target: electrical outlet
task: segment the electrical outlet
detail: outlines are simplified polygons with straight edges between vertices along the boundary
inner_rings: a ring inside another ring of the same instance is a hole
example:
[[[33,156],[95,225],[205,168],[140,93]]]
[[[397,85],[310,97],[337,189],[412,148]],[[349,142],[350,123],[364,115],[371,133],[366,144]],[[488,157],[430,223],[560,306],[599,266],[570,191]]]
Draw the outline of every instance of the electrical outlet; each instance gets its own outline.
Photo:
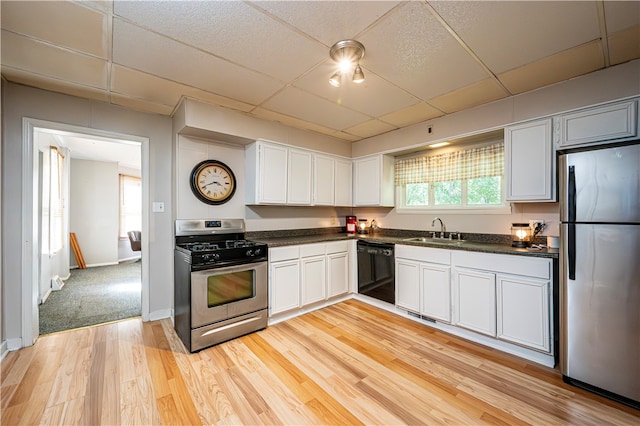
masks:
[[[332,216],[330,219],[330,223],[331,225],[335,225],[336,219],[337,218]]]

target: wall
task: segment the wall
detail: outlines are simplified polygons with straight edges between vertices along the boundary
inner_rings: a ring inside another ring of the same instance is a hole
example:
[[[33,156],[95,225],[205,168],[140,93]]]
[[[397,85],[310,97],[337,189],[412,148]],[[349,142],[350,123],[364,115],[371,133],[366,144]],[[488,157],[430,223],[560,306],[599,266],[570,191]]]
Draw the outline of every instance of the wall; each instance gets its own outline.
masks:
[[[640,95],[640,59],[596,72],[534,91],[478,107],[353,143],[353,158],[380,152],[391,153],[440,141],[494,130],[516,122],[552,115],[570,110],[633,96]],[[382,208],[354,208],[354,214],[359,217],[376,220],[382,228],[432,230],[431,221],[436,216],[441,217],[449,231],[481,233],[509,234],[512,222],[527,222],[532,219],[543,219],[548,225],[542,235],[559,235],[559,203],[512,203],[512,212],[508,214],[481,215],[477,214],[457,214],[434,212],[419,214],[398,213],[396,209]],[[426,130],[429,126],[434,130],[430,135]]]
[[[640,91],[640,59],[606,69],[550,86],[449,115],[353,143],[351,155],[355,158],[379,152],[391,152],[470,134],[480,133],[501,128],[509,124],[552,115],[573,109],[639,95]],[[427,133],[428,127],[432,127],[432,134]]]
[[[117,163],[72,159],[70,173],[70,231],[75,233],[85,261],[88,266],[111,265],[118,263],[119,203],[119,180]]]
[[[340,225],[338,214],[340,210],[332,207],[294,207],[272,206],[245,206],[244,201],[245,174],[244,145],[231,144],[184,135],[177,135],[176,172],[176,217],[180,219],[215,218],[244,218],[247,231],[327,227]],[[237,188],[235,194],[229,202],[216,206],[208,205],[198,200],[191,192],[189,178],[192,170],[201,160],[214,159],[219,160],[228,165],[234,172],[237,182]],[[342,215],[342,226],[344,226],[344,215]]]
[[[133,111],[99,102],[55,93],[10,83],[6,83],[2,94],[4,103],[3,114],[2,192],[2,237],[5,248],[2,253],[3,310],[3,321],[6,331],[5,339],[21,339],[22,320],[22,254],[20,250],[6,250],[6,245],[11,243],[14,248],[22,239],[22,166],[23,116],[93,129],[149,138],[149,201],[163,201],[166,207],[165,213],[150,213],[149,226],[150,231],[148,255],[150,289],[149,294],[149,318],[156,319],[169,316],[172,303],[173,279],[172,184],[171,178],[172,152],[172,123],[170,117]]]

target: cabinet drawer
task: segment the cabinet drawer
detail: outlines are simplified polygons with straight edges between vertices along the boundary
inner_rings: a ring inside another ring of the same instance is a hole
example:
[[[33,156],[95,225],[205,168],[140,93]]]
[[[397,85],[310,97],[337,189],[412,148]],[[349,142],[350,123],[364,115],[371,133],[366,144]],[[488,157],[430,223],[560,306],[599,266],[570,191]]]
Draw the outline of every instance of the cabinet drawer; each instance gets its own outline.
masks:
[[[317,244],[307,244],[299,246],[300,248],[300,257],[307,257],[324,255],[326,248],[324,243],[319,243]]]
[[[349,241],[340,241],[336,242],[326,243],[326,253],[329,254],[343,252],[347,252],[349,248]]]
[[[421,247],[404,245],[395,245],[395,257],[404,259],[415,260],[425,262],[451,265],[451,253],[449,250],[425,247]]]
[[[299,246],[290,246],[286,247],[277,247],[269,249],[269,261],[271,262],[288,260],[297,259],[300,257],[300,253]]]
[[[498,273],[503,273],[547,279],[551,278],[551,259],[529,257],[513,255],[492,254],[460,251],[454,251],[452,254],[452,261],[454,265],[467,268],[481,270],[488,270]]]

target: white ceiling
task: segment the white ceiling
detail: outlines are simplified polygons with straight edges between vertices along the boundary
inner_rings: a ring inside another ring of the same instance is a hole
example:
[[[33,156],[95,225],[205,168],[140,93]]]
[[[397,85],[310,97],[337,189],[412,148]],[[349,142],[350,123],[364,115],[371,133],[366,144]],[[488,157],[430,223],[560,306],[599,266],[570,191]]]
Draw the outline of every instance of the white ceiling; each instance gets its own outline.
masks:
[[[238,110],[262,118],[351,141],[355,141],[582,75],[640,57],[640,1],[463,1],[161,1],[121,1],[45,2],[4,0],[0,3],[2,31],[1,71],[6,80],[169,116],[183,96]],[[351,37],[365,44],[366,53],[361,62],[367,81],[359,85],[346,80],[339,89],[328,84],[328,77],[337,69],[328,54],[331,44]]]

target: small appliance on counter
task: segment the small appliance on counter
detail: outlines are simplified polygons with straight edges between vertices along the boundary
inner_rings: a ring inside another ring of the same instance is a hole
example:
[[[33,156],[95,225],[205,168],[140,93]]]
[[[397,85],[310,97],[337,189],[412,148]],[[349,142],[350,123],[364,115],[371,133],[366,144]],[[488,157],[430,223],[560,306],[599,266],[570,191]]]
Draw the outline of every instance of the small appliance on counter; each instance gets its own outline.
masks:
[[[355,234],[356,232],[357,219],[356,216],[346,216],[346,232],[349,234]]]
[[[512,223],[511,232],[512,243],[512,247],[526,248],[530,246],[532,238],[531,229],[529,223]]]
[[[368,219],[358,219],[357,229],[357,233],[360,234],[368,234],[368,230],[369,226],[367,220]]]

